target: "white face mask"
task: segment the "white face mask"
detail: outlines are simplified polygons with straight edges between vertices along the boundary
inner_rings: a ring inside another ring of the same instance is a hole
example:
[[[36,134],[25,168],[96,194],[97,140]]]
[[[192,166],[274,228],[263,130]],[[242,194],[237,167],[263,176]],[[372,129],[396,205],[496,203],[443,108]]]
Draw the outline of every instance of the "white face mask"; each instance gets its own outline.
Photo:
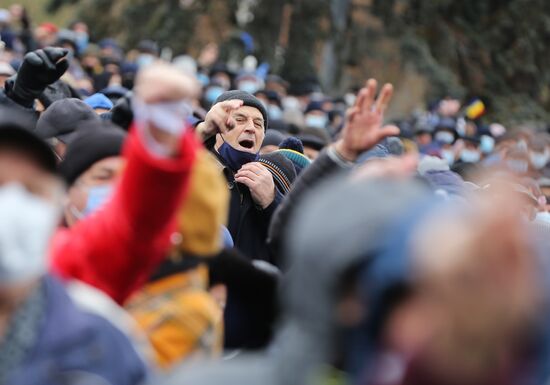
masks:
[[[441,157],[446,161],[449,166],[451,166],[454,164],[455,160],[455,154],[454,150],[450,149],[451,150],[444,149],[442,150],[441,151]]]
[[[310,128],[315,128],[322,129],[326,128],[328,122],[328,118],[324,115],[314,115],[310,114],[305,117],[305,122],[307,127]]]
[[[0,284],[17,283],[40,276],[47,270],[47,254],[49,241],[58,222],[61,210],[53,204],[27,191],[24,187],[17,183],[11,183],[0,187]]]
[[[453,143],[455,138],[453,134],[451,132],[445,131],[440,131],[435,134],[435,140],[441,143],[447,144],[451,144]]]
[[[548,162],[548,161],[550,157],[550,153],[546,150],[545,151],[541,153],[537,152],[531,152],[530,155],[530,159],[531,163],[535,169],[540,170],[544,168]]]
[[[550,213],[548,212],[538,212],[536,216],[536,221],[546,223],[550,225]]]
[[[460,156],[461,160],[466,163],[477,163],[480,159],[480,154],[478,151],[469,149],[463,149]]]

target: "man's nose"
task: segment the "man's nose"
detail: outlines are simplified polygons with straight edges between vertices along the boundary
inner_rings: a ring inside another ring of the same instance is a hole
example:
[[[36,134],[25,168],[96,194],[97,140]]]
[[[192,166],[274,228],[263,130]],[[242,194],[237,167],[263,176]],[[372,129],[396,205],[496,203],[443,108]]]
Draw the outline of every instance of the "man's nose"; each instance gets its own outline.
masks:
[[[253,122],[249,121],[248,121],[245,126],[245,132],[249,133],[253,133],[255,132],[255,128]]]

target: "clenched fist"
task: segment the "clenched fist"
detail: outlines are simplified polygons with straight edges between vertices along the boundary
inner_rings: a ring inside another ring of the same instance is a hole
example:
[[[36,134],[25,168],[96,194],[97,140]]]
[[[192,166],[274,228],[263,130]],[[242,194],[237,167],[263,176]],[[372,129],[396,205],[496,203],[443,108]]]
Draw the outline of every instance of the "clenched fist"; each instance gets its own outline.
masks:
[[[25,55],[23,62],[15,78],[9,80],[6,84],[6,88],[8,95],[18,102],[27,106],[32,106],[33,101],[40,96],[47,86],[59,80],[68,68],[69,64],[65,58],[68,53],[68,49],[49,47],[30,52]]]

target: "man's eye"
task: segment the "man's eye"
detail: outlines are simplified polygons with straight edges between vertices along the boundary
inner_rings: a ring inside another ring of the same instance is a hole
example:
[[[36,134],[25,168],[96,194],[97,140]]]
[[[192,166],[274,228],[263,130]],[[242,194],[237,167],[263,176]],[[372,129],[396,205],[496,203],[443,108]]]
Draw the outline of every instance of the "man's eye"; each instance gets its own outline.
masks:
[[[237,118],[235,119],[237,123],[244,123],[246,120],[243,118]]]
[[[101,175],[97,175],[92,178],[96,181],[106,181],[112,179],[112,175],[110,174],[103,174]]]

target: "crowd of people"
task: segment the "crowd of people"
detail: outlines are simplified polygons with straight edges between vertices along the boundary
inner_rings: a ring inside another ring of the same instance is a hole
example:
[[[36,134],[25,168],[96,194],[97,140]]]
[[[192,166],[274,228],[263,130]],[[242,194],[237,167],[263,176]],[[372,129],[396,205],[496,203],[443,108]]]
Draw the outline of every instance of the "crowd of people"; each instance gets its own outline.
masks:
[[[391,121],[385,117],[394,88],[371,79],[338,98],[323,92],[314,77],[290,84],[249,53],[239,62],[222,62],[217,45],[205,46],[198,57],[169,55],[150,39],[126,51],[114,38],[91,42],[87,24],[76,21],[65,29],[48,22],[34,26],[23,7],[0,9],[0,384],[128,384],[346,384],[369,385],[459,384],[543,385],[550,381],[550,260],[550,135],[544,128],[528,124],[508,127],[485,120],[483,102],[446,97],[405,118]],[[243,48],[250,49],[251,42],[243,36]]]

